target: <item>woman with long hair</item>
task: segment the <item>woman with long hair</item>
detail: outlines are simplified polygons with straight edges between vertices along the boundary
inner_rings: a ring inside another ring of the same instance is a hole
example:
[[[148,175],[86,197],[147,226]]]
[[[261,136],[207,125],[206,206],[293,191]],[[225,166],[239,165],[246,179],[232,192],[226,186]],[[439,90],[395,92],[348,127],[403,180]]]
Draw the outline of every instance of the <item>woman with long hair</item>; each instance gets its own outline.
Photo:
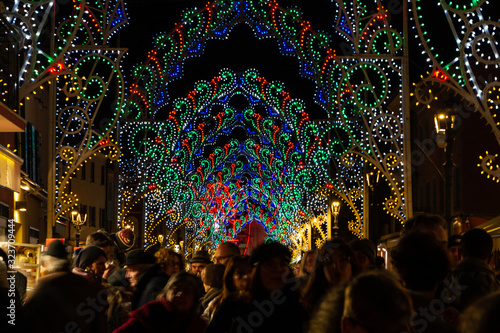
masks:
[[[213,317],[206,332],[211,333],[226,332],[230,333],[241,332],[250,332],[258,333],[284,331],[288,333],[303,332],[306,319],[306,314],[299,302],[299,283],[289,270],[289,265],[291,256],[288,248],[278,242],[269,242],[259,246],[253,250],[250,261],[252,268],[248,293],[243,297],[235,298],[229,297],[223,300]]]
[[[233,257],[230,259],[225,270],[223,280],[223,288],[221,294],[214,299],[208,306],[203,314],[203,318],[210,321],[213,315],[221,303],[226,299],[230,297],[239,298],[245,296],[248,291],[250,279],[251,268],[250,257],[245,255]]]
[[[201,293],[197,279],[194,275],[184,272],[180,272],[172,276],[163,290],[158,296],[158,300],[147,303],[140,308],[132,312],[129,320],[120,327],[112,332],[114,333],[135,332],[165,332],[188,333],[200,333],[204,332],[206,325],[204,320],[200,317],[198,312]]]
[[[312,272],[307,283],[303,289],[302,298],[303,305],[310,314],[314,312],[317,306],[327,291],[333,287],[349,282],[351,278],[358,274],[359,270],[353,251],[350,247],[347,242],[340,238],[334,238],[324,244],[318,252],[315,268]]]

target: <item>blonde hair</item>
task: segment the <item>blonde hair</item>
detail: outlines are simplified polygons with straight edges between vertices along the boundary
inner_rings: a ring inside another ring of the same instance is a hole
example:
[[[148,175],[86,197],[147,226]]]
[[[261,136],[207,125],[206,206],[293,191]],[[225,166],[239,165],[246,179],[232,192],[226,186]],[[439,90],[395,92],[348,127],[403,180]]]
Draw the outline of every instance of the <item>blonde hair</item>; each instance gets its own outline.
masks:
[[[168,263],[172,261],[173,261],[174,257],[178,258],[180,262],[180,269],[181,271],[185,271],[186,264],[183,256],[172,249],[170,248],[163,248],[157,251],[156,251],[154,255],[156,259],[156,262],[162,266],[164,266]]]

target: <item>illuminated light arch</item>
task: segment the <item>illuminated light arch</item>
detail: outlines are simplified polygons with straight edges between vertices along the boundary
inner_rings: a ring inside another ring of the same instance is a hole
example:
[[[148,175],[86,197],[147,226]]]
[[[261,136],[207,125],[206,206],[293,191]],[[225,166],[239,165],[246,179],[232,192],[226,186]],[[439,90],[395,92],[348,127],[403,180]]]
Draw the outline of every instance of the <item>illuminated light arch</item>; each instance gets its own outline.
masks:
[[[437,4],[441,7],[431,6],[422,0],[412,1],[416,32],[430,65],[428,75],[415,85],[414,95],[418,104],[426,105],[431,110],[440,107],[450,95],[456,96],[456,106],[459,116],[472,112],[479,112],[500,145],[500,114],[499,110],[500,86],[500,52],[498,48],[498,30],[500,29],[499,14],[496,1],[487,0],[451,1],[442,0]],[[480,153],[478,166],[486,177],[498,181],[497,153]],[[440,29],[445,29],[447,25],[435,19],[437,13],[449,23],[449,30],[440,30],[440,34],[447,33],[454,38],[447,43],[440,43],[433,34],[438,23]],[[487,15],[491,19],[484,19]],[[450,93],[440,93],[445,91]]]
[[[111,36],[127,23],[124,0],[74,0],[65,2],[48,0],[14,0],[7,3],[2,18],[8,27],[8,32],[21,48],[18,52],[20,64],[19,73],[8,80],[16,83],[19,95],[19,106],[24,107],[44,91],[55,95],[55,102],[48,105],[48,121],[51,126],[55,123],[55,133],[48,136],[49,145],[50,157],[48,183],[49,190],[47,220],[49,229],[67,213],[78,204],[78,194],[68,190],[68,185],[77,170],[96,154],[102,154],[111,161],[117,161],[120,151],[111,132],[117,121],[125,90],[124,80],[120,68],[120,61],[126,49],[113,48],[108,45]],[[2,82],[2,71],[0,67],[0,82]],[[111,108],[101,108],[102,104]],[[114,102],[117,108],[113,109]]]
[[[226,187],[225,176],[238,174],[244,164],[233,156],[236,149],[249,161],[263,154],[251,149],[254,136],[272,147],[274,161],[265,164],[278,180],[272,185],[251,183],[257,189],[269,193],[283,189],[287,183],[305,180],[302,197],[292,188],[286,189],[295,195],[288,199],[306,201],[304,209],[292,209],[296,214],[302,211],[307,217],[326,212],[329,198],[319,189],[326,187],[346,204],[354,214],[349,229],[358,236],[363,236],[363,217],[364,168],[370,164],[383,174],[392,194],[385,202],[388,212],[402,222],[408,213],[404,193],[406,189],[404,164],[403,71],[401,34],[390,27],[387,17],[388,10],[373,4],[354,10],[337,1],[339,18],[336,29],[350,43],[355,54],[351,56],[339,56],[328,34],[314,31],[310,23],[301,19],[301,12],[295,8],[281,8],[276,1],[221,1],[208,4],[199,11],[186,11],[182,19],[171,32],[157,37],[145,63],[134,70],[135,82],[129,86],[130,96],[123,111],[124,121],[121,134],[123,146],[139,147],[154,146],[154,156],[146,156],[146,151],[137,154],[125,153],[122,162],[134,177],[120,184],[118,227],[135,204],[143,199],[146,207],[151,190],[160,187],[164,189],[168,204],[160,211],[152,208],[155,213],[164,214],[170,210],[175,211],[176,219],[169,225],[172,229],[193,213],[192,205],[207,189],[196,185],[217,180]],[[308,119],[303,101],[293,101],[280,83],[269,83],[252,69],[242,76],[226,70],[210,81],[199,81],[187,97],[171,100],[168,85],[183,75],[182,68],[186,58],[203,54],[205,43],[212,39],[228,38],[234,26],[243,23],[251,25],[257,38],[274,38],[280,46],[283,55],[294,55],[299,61],[301,74],[316,82],[315,102],[327,111],[329,119],[321,121]],[[236,113],[246,124],[248,138],[245,142],[234,141],[220,145],[210,133],[214,128],[221,132],[235,130],[236,126],[228,126]],[[230,98],[235,89],[253,103],[266,102],[261,108],[279,116],[266,118],[251,108],[241,111],[235,110],[221,98]],[[279,223],[264,225],[274,227],[275,232],[296,232],[304,223],[285,219]],[[139,141],[129,141],[128,133],[134,132],[138,126],[152,130]],[[157,181],[154,176],[162,167],[172,171],[168,185]],[[280,204],[279,216],[290,217],[290,202],[271,202],[267,208]],[[236,203],[237,188],[225,191],[224,196]],[[219,179],[217,172],[231,158],[235,159],[234,167],[221,169]],[[257,164],[247,163],[254,174],[262,171]],[[151,220],[144,223],[144,234],[153,234],[147,226],[155,223]],[[207,211],[202,204],[196,203],[197,215]],[[209,240],[213,246],[224,239],[219,235]],[[206,239],[212,237],[205,228],[198,236]],[[295,166],[294,173],[287,173],[288,162]],[[206,117],[216,107],[221,108],[220,112]],[[148,247],[155,239],[146,237]],[[296,142],[287,140],[287,136],[296,138]],[[257,209],[252,214],[266,213]],[[358,13],[370,19],[362,20]],[[320,195],[323,200],[311,200]],[[158,118],[153,122],[145,119]],[[204,158],[196,159],[198,153]]]

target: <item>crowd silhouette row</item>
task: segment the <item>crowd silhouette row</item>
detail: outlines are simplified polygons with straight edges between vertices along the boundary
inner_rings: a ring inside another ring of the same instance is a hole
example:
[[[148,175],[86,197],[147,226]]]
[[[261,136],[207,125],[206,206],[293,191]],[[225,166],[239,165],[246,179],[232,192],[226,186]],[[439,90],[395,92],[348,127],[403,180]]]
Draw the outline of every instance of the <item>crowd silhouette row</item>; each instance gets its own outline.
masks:
[[[475,229],[448,238],[445,219],[432,215],[422,215],[408,220],[397,244],[388,254],[391,270],[385,268],[385,259],[377,256],[376,246],[369,239],[357,239],[347,242],[340,238],[332,238],[316,251],[307,251],[300,262],[292,266],[290,249],[280,243],[271,241],[256,247],[249,256],[240,254],[240,247],[230,242],[219,245],[212,259],[205,250],[196,251],[188,260],[171,248],[161,248],[154,252],[134,248],[134,234],[127,228],[111,235],[101,230],[89,236],[85,247],[70,255],[60,241],[52,241],[42,256],[43,276],[29,296],[25,295],[25,278],[17,271],[14,282],[7,273],[7,255],[1,250],[0,279],[2,308],[7,310],[1,332],[147,332],[226,333],[287,332],[308,333],[331,332],[347,333],[368,332],[400,333],[407,332],[471,333],[500,332],[500,286],[494,271],[490,267],[493,251],[493,240],[485,230]],[[16,288],[15,296],[11,293],[13,284]]]

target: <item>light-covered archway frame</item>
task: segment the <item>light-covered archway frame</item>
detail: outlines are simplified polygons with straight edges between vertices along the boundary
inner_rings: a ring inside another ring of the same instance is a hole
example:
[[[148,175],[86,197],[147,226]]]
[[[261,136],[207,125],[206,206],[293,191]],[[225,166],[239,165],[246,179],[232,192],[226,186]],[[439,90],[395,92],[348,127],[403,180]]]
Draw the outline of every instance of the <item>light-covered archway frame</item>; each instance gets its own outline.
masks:
[[[331,195],[342,200],[352,213],[348,228],[357,236],[363,236],[365,177],[371,171],[378,173],[392,191],[384,201],[386,211],[402,222],[410,212],[405,193],[410,191],[409,180],[405,173],[405,104],[405,74],[406,68],[402,32],[391,26],[387,9],[375,1],[369,5],[355,1],[349,7],[339,0],[335,25],[336,37],[343,40],[342,46],[328,34],[314,30],[311,23],[302,19],[300,9],[282,7],[275,1],[215,1],[198,10],[187,10],[171,32],[158,35],[145,63],[135,68],[135,81],[130,87],[130,97],[125,105],[120,133],[121,145],[125,150],[119,166],[124,172],[119,185],[119,228],[135,205],[145,202],[144,241],[148,247],[157,242],[157,226],[164,223],[174,232],[179,225],[186,226],[186,240],[191,239],[194,246],[217,243],[229,239],[246,221],[241,221],[241,201],[255,200],[258,191],[270,202],[261,210],[263,226],[269,230],[276,229],[272,236],[292,246],[293,238],[313,216],[327,212]],[[231,31],[237,24],[248,24],[253,30],[256,38],[273,38],[279,44],[282,55],[291,55],[299,59],[301,75],[314,81],[316,88],[314,101],[327,112],[328,119],[315,121],[308,118],[303,101],[294,100],[280,82],[269,82],[252,69],[243,74],[225,70],[210,81],[199,81],[187,96],[172,101],[168,86],[183,75],[183,64],[187,58],[203,54],[205,45],[212,39],[230,38]],[[261,177],[240,187],[234,175],[244,171],[230,168],[231,160],[242,158],[250,162],[247,180],[266,164],[279,177],[271,186],[269,178]],[[228,136],[224,131],[246,123],[262,131],[257,133],[258,143],[251,134],[246,142],[229,141],[219,146],[218,138]],[[235,94],[244,96],[249,102],[248,111],[233,109],[231,101]],[[269,161],[270,156],[279,157],[280,165],[276,166]],[[253,216],[257,211],[244,207],[246,216]],[[353,52],[343,56],[340,50],[346,46]],[[260,103],[258,107],[268,111],[263,114],[251,109]],[[265,156],[254,144],[267,148]],[[227,231],[228,223],[233,227],[233,233]],[[291,192],[279,192],[288,186]],[[251,188],[259,190],[247,195]]]

